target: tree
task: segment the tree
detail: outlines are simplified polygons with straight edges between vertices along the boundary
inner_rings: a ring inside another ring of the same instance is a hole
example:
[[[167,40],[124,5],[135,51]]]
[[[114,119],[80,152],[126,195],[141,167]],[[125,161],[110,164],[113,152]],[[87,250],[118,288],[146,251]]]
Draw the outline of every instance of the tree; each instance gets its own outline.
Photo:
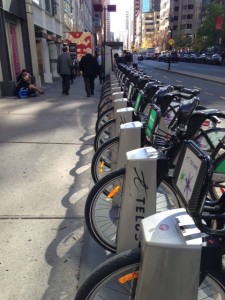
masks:
[[[206,47],[215,46],[219,44],[221,38],[221,46],[225,46],[225,27],[223,23],[223,28],[220,30],[216,30],[216,20],[218,16],[223,16],[224,18],[224,8],[223,4],[217,2],[217,1],[213,1],[205,7],[205,17],[200,28],[199,29],[197,33],[197,39],[199,47]],[[201,50],[203,49],[198,49]]]

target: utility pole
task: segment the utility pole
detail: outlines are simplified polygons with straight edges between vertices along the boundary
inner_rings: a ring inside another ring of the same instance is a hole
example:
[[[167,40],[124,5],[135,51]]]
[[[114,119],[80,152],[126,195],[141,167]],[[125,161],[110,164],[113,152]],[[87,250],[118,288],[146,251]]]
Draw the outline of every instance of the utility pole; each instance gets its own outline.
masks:
[[[170,70],[171,66],[171,58],[172,46],[174,42],[173,39],[173,17],[170,16],[169,21],[170,35],[169,46],[170,44],[169,48],[170,52],[168,62],[168,70]]]

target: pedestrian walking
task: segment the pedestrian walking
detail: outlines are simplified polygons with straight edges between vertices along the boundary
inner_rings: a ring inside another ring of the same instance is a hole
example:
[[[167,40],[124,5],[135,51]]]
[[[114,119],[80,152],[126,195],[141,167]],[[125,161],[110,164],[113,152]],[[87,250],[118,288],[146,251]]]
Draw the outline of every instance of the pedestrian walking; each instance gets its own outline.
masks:
[[[71,56],[68,54],[68,50],[66,46],[64,46],[62,50],[63,50],[63,53],[58,56],[57,63],[57,71],[60,75],[62,79],[62,93],[66,95],[69,95],[70,85],[71,76],[72,62]]]
[[[138,65],[138,55],[136,51],[135,51],[133,55],[132,62],[133,67],[136,69],[137,69]]]
[[[100,53],[99,53],[97,57],[98,68],[99,80],[100,84],[102,84],[102,57]]]
[[[84,80],[85,86],[85,90],[87,94],[87,97],[89,97],[94,94],[94,81],[95,79],[98,75],[98,65],[97,61],[93,55],[91,54],[91,50],[92,49],[88,48],[86,50],[86,55],[82,57],[80,63],[79,62],[80,71],[82,72]]]

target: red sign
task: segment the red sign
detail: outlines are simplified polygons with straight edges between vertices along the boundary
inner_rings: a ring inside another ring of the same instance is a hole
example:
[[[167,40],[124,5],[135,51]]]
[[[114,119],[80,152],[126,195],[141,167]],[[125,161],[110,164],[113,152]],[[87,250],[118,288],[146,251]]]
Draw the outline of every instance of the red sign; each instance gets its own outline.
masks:
[[[89,48],[93,51],[93,43],[92,39],[93,39],[92,35],[88,32],[70,32],[66,33],[66,40],[68,44],[71,43],[76,43],[77,53],[78,60],[80,60],[82,56],[86,54],[86,49]]]
[[[216,30],[221,30],[222,29],[223,21],[223,16],[217,16],[216,21]]]

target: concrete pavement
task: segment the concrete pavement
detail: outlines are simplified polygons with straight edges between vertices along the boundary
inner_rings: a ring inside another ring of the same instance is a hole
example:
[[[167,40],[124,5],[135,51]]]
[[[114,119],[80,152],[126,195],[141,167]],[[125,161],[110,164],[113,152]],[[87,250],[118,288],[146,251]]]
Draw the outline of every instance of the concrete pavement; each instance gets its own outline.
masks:
[[[96,80],[95,96],[87,98],[84,89],[83,79],[78,77],[71,86],[70,96],[61,95],[61,83],[60,78],[52,84],[42,86],[46,94],[34,98],[20,99],[14,98],[0,98],[0,158],[1,162],[0,181],[1,196],[0,223],[0,300],[9,300],[13,299],[22,300],[45,300],[74,299],[78,282],[80,270],[80,259],[83,242],[84,222],[84,205],[91,183],[90,165],[93,154],[93,148],[94,128],[96,120],[96,109],[100,94],[100,86]]]

